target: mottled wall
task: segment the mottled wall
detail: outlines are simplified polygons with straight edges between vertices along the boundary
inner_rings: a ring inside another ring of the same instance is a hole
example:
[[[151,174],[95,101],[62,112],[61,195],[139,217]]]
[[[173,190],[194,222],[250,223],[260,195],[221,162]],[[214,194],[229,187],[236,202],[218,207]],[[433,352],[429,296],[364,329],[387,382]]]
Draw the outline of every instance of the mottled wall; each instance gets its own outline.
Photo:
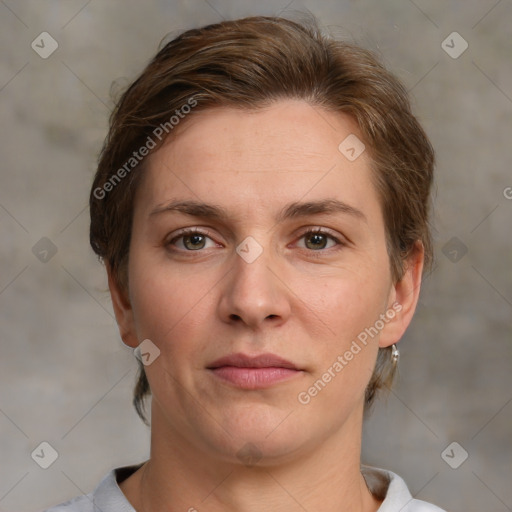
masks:
[[[88,194],[97,154],[105,134],[113,79],[121,86],[131,80],[156,50],[162,37],[198,25],[246,15],[311,10],[335,36],[352,38],[377,52],[413,93],[415,109],[438,153],[435,204],[436,268],[424,282],[418,313],[401,344],[401,378],[386,403],[379,404],[365,428],[364,461],[391,469],[405,477],[414,495],[454,511],[512,511],[512,327],[512,171],[512,1],[461,1],[273,1],[249,2],[221,1],[23,1],[0,1],[0,105],[2,124],[0,211],[1,260],[0,283],[0,425],[1,433],[0,510],[35,511],[90,490],[111,467],[142,461],[148,455],[149,433],[130,406],[136,366],[131,351],[120,342],[106,289],[105,273],[88,246]],[[58,459],[46,470],[38,466],[30,454],[45,440],[58,452]]]

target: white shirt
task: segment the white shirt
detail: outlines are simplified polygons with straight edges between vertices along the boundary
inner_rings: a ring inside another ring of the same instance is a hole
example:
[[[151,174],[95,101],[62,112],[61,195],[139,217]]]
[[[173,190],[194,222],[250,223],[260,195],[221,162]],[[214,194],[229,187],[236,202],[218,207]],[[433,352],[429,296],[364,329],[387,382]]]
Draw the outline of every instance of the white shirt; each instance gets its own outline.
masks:
[[[45,512],[136,512],[117,484],[127,478],[143,464],[138,465],[121,467],[111,471],[103,478],[94,491],[86,495],[79,496],[59,505],[46,510]],[[384,499],[377,512],[445,512],[441,509],[428,503],[413,498],[402,478],[389,471],[372,467],[364,466],[360,469],[371,492],[379,499]]]

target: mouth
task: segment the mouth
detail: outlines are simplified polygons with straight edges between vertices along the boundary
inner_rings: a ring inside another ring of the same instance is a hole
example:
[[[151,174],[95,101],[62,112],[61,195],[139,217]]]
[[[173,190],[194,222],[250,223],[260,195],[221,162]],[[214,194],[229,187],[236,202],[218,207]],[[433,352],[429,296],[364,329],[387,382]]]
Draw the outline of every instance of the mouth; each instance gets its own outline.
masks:
[[[206,367],[214,376],[239,388],[250,390],[267,388],[297,376],[303,373],[300,369],[296,367],[293,363],[273,354],[262,354],[255,356],[250,356],[240,353],[222,357]]]

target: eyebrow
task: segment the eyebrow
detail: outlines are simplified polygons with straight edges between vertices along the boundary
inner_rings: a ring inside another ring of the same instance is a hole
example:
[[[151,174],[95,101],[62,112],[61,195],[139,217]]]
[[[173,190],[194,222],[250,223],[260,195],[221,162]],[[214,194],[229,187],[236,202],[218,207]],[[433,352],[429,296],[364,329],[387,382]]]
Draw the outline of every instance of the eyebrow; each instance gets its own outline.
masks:
[[[311,215],[328,214],[334,214],[339,213],[351,216],[368,224],[367,218],[362,211],[342,201],[334,199],[324,199],[324,200],[304,202],[294,202],[284,206],[277,215],[275,221],[280,222],[289,219],[304,217]],[[219,206],[200,202],[192,200],[176,200],[157,207],[150,212],[150,216],[166,212],[178,212],[192,216],[227,222],[231,217],[226,210]]]

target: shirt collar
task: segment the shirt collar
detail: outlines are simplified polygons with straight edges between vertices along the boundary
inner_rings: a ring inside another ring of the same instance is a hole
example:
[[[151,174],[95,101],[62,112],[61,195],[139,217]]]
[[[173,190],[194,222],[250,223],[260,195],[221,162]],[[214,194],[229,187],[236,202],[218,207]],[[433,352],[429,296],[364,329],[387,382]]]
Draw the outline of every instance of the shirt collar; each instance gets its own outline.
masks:
[[[390,471],[368,466],[362,466],[361,471],[369,489],[377,498],[383,500],[378,512],[393,512],[404,509],[410,502],[414,500],[402,478]],[[119,467],[109,472],[98,485],[93,493],[93,502],[100,512],[106,512],[112,510],[119,512],[136,512],[120,488],[118,483],[127,478],[143,465],[142,464]]]

